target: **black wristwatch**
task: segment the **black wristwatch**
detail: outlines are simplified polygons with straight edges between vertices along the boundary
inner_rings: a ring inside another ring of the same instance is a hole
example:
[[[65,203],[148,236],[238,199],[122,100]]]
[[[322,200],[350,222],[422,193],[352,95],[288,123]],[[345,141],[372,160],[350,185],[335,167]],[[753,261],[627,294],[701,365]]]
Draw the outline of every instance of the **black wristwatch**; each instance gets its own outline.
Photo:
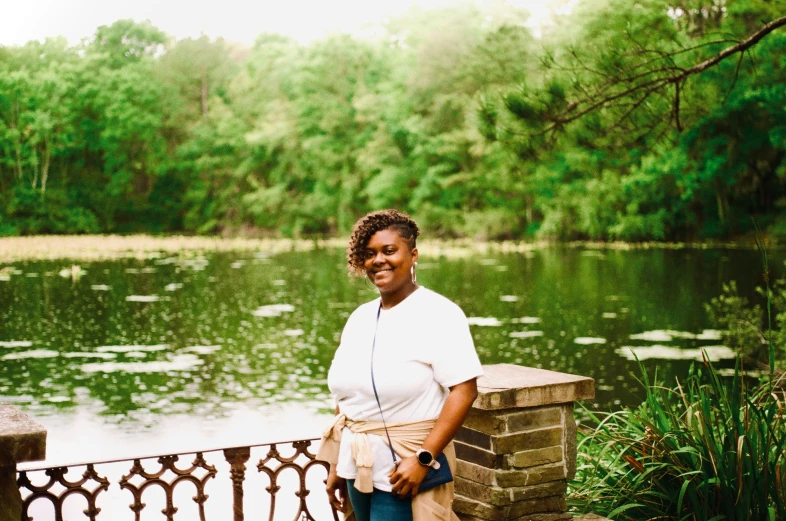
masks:
[[[415,453],[417,459],[420,464],[427,467],[432,467],[436,470],[440,469],[440,464],[434,457],[432,453],[426,449],[420,448]]]

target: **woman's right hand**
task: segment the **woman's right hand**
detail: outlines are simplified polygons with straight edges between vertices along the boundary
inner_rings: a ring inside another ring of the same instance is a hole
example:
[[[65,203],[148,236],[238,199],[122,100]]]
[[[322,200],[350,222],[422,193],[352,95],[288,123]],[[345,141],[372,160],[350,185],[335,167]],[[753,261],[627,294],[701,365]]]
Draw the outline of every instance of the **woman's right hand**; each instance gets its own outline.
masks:
[[[326,484],[326,488],[330,503],[333,508],[343,513],[346,513],[347,491],[347,487],[346,480],[338,476],[335,465],[331,464]]]

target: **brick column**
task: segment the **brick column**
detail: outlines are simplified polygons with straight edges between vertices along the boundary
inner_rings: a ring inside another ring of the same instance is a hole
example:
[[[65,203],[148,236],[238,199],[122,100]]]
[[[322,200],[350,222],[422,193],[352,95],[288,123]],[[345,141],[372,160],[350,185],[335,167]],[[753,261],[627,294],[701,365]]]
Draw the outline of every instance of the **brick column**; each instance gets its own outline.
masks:
[[[17,484],[17,472],[16,465],[21,462],[43,460],[46,452],[46,431],[42,426],[14,407],[7,404],[0,404],[0,521],[19,521],[22,516],[22,499]]]
[[[566,512],[565,493],[568,479],[574,477],[576,466],[576,425],[573,413],[573,402],[594,397],[594,380],[590,378],[508,364],[484,365],[484,376],[478,380],[479,395],[455,441],[458,462],[455,483],[456,496],[453,507],[462,521],[557,521],[573,519]]]

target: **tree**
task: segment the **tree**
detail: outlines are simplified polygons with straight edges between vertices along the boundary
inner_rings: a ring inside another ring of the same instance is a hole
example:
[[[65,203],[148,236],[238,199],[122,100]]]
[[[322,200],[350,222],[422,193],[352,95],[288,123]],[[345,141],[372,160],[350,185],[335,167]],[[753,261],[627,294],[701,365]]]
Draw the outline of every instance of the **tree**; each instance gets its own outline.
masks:
[[[209,99],[213,96],[224,96],[229,83],[237,68],[236,63],[230,55],[230,50],[222,38],[212,41],[204,35],[197,39],[187,38],[176,42],[156,61],[156,71],[161,77],[164,83],[170,87],[173,95],[177,100],[169,100],[178,104],[178,109],[174,112],[192,122],[197,119],[196,115],[207,116],[209,109]]]
[[[650,180],[652,193],[672,193],[696,216],[686,230],[684,218],[656,210],[658,226],[648,229],[658,237],[667,237],[668,223],[684,223],[679,227],[685,235],[721,236],[746,230],[750,213],[770,212],[784,185],[776,178],[783,162],[782,149],[773,141],[767,125],[781,126],[783,111],[770,93],[772,86],[784,80],[782,56],[784,37],[776,30],[786,24],[786,17],[774,18],[750,31],[754,19],[773,14],[772,6],[764,2],[669,2],[655,0],[633,3],[611,0],[599,8],[597,3],[575,13],[569,22],[574,28],[552,41],[552,48],[544,57],[546,73],[541,82],[529,82],[499,99],[489,99],[480,110],[481,129],[490,140],[498,140],[521,159],[548,162],[550,156],[576,146],[611,159],[596,165],[594,173],[580,173],[578,186],[587,187],[584,180],[599,180],[607,167],[620,173],[622,182],[634,172],[642,173],[642,160],[660,150],[659,163],[682,169],[638,178]],[[630,229],[621,223],[634,221],[633,206],[620,199],[616,217],[610,216],[600,228],[602,238]],[[572,205],[574,216],[589,207],[574,195],[560,200]],[[613,191],[595,207],[615,207],[609,198],[619,196]]]
[[[152,25],[149,20],[144,22],[138,23],[130,19],[119,20],[108,26],[104,24],[97,29],[95,36],[90,45],[90,50],[104,55],[110,68],[117,69],[129,64],[139,62],[145,58],[154,56],[169,39],[165,33]]]

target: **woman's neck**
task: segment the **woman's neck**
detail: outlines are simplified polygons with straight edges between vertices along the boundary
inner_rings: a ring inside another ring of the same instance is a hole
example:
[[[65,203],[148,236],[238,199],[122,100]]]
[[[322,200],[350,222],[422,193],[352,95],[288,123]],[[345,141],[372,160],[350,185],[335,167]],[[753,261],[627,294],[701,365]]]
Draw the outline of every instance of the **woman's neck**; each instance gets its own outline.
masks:
[[[402,288],[391,294],[380,293],[382,309],[389,309],[396,306],[404,300],[416,290],[419,288],[418,284],[414,283]]]

